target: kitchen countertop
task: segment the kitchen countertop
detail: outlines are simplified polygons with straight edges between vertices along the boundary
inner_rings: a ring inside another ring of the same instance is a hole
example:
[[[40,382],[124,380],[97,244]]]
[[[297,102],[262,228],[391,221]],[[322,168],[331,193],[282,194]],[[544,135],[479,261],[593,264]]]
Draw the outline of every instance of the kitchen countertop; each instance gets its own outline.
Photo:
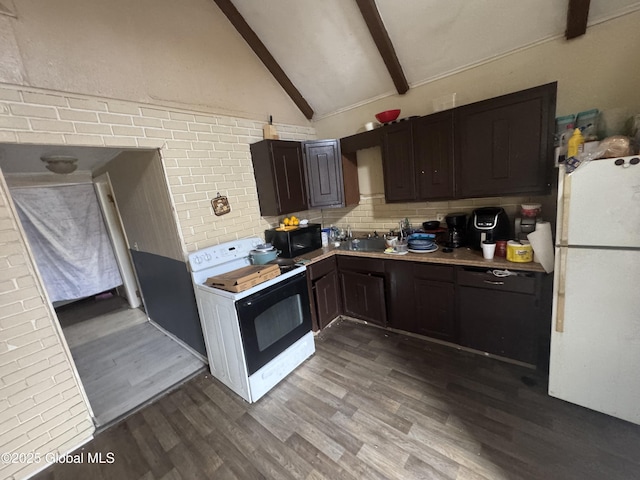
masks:
[[[491,260],[484,259],[481,252],[465,247],[458,248],[449,253],[444,253],[441,246],[436,252],[418,254],[414,253],[409,253],[402,255],[385,254],[384,252],[358,251],[341,250],[330,245],[295,258],[301,258],[316,262],[334,255],[341,255],[385,259],[390,259],[398,261],[408,261],[450,265],[467,266],[494,269],[504,269],[545,273],[541,264],[533,262],[521,263],[508,261],[502,257],[495,257]]]

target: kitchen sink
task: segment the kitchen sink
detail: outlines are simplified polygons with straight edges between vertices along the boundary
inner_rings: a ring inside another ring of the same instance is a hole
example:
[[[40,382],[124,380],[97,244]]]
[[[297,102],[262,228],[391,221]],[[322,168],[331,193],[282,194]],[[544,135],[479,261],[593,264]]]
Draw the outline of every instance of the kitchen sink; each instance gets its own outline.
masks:
[[[353,239],[346,241],[342,242],[339,248],[341,250],[357,251],[370,252],[380,252],[384,251],[386,247],[384,238],[365,238],[361,239]]]

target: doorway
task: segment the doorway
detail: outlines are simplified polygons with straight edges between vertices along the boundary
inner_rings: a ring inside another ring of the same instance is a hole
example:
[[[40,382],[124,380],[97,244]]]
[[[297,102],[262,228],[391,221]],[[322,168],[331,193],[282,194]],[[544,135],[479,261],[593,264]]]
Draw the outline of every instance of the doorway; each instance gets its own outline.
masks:
[[[129,273],[119,260],[118,269],[122,277],[129,280],[120,285],[85,296],[53,302],[60,330],[68,345],[93,413],[94,422],[98,428],[104,428],[156,398],[204,369],[203,357],[173,335],[159,326],[149,317],[146,305],[140,303],[137,273],[131,265]],[[106,172],[108,163],[125,152],[107,148],[30,146],[0,144],[0,168],[9,186],[9,194],[13,197],[12,189],[47,185],[92,184],[94,175]],[[92,165],[65,176],[46,173],[43,165],[21,160],[38,158],[44,150],[93,161]],[[106,212],[103,204],[102,209],[110,236],[110,244],[119,259],[130,257],[124,224],[119,217],[115,222],[107,220],[112,213]],[[146,152],[148,160],[161,162],[158,152]],[[122,245],[117,245],[115,224],[121,227]],[[36,256],[38,271],[44,267]],[[42,171],[29,171],[29,164]],[[114,200],[114,211],[119,215]],[[173,247],[180,251],[180,245]]]

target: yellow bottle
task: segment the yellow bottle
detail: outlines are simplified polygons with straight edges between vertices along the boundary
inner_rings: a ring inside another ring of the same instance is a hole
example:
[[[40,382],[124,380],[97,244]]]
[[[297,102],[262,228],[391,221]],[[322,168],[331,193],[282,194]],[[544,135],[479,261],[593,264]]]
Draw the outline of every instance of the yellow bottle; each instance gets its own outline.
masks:
[[[576,128],[568,142],[567,158],[574,157],[580,152],[582,151],[585,140],[579,128]]]

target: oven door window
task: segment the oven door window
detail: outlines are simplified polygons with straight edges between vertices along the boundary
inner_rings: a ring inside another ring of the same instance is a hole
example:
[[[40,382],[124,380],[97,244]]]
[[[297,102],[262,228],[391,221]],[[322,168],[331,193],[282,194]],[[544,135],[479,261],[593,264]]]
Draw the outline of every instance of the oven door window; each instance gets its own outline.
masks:
[[[309,299],[305,271],[297,275],[245,298],[236,303],[247,367],[250,375],[254,373],[293,344],[311,330],[311,319]]]
[[[303,315],[300,295],[294,295],[286,298],[273,305],[263,312],[257,315],[254,321],[254,326],[256,333],[257,345],[260,352],[264,351],[303,323]]]

